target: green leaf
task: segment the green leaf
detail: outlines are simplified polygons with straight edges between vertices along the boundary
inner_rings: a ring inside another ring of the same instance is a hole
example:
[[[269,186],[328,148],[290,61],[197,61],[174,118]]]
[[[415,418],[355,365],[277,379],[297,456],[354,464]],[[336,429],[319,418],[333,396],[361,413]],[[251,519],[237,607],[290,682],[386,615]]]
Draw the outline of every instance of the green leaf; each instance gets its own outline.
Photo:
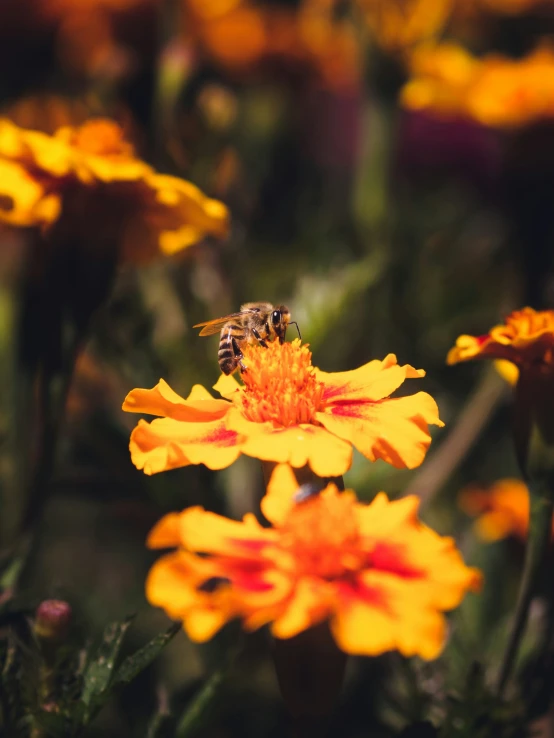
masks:
[[[104,702],[107,696],[107,692],[113,678],[115,662],[117,658],[125,635],[134,617],[133,615],[124,620],[110,624],[105,628],[101,642],[93,657],[89,659],[83,675],[83,689],[81,695],[81,700],[87,708],[85,712],[85,722],[89,722]]]
[[[168,630],[155,636],[150,642],[130,656],[125,659],[117,671],[111,686],[127,684],[137,677],[139,673],[152,663],[162,650],[173,638],[181,629],[181,623],[174,623]]]

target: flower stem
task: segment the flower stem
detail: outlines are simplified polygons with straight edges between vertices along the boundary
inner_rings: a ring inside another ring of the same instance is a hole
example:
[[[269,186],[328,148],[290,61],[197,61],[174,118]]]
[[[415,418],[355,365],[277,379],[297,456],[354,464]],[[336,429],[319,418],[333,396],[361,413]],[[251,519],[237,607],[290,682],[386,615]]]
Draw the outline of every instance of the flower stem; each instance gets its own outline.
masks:
[[[338,648],[332,636],[327,622],[321,622],[287,639],[274,638],[272,652],[275,669],[282,697],[291,719],[293,738],[323,738],[330,728],[329,719],[332,714],[341,690],[347,659],[347,655]],[[314,490],[321,490],[330,482],[335,483],[339,490],[344,490],[343,476],[324,479],[316,476],[308,466],[293,470],[299,487],[306,484],[313,485]],[[263,461],[263,469],[266,487],[268,486],[275,464]]]
[[[554,501],[549,493],[538,485],[530,483],[530,515],[529,534],[525,557],[524,569],[520,587],[514,623],[499,675],[497,689],[497,695],[501,698],[512,674],[520,643],[526,627],[530,605],[536,590],[537,579],[551,538],[552,520]]]
[[[212,674],[191,702],[186,708],[178,722],[175,732],[175,738],[192,738],[199,733],[212,718],[216,706],[222,694],[224,687],[227,683],[240,652],[240,646],[233,650],[226,663],[224,664]]]

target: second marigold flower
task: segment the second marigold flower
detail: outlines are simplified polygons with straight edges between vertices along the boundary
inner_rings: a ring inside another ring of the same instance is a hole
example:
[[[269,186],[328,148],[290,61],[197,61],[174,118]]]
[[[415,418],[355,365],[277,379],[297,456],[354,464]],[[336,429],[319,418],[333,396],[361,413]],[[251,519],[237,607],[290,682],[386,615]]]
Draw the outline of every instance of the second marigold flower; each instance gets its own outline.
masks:
[[[212,469],[221,469],[233,463],[241,453],[261,459],[301,467],[308,465],[319,477],[338,476],[350,469],[353,446],[370,460],[381,459],[399,468],[418,466],[423,460],[430,442],[429,424],[442,425],[434,399],[425,392],[398,398],[389,397],[406,379],[423,377],[425,373],[408,365],[400,366],[392,354],[351,371],[328,374],[312,366],[310,350],[297,339],[282,345],[275,341],[266,348],[253,346],[246,348],[244,361],[248,369],[242,375],[243,387],[232,377],[221,376],[215,387],[224,399],[215,399],[200,385],[194,386],[187,399],[180,397],[162,380],[152,390],[136,389],[130,392],[123,405],[123,410],[162,416],[150,423],[141,420],[132,432],[130,446],[132,460],[137,467],[151,474],[178,467],[202,463]]]
[[[443,538],[419,522],[417,515],[419,500],[414,496],[392,502],[381,492],[369,506],[359,503],[352,491],[340,493],[334,484],[300,502],[295,501],[296,480],[289,465],[280,465],[274,472],[261,508],[273,527],[264,529],[250,514],[241,522],[230,520],[197,507],[165,516],[151,531],[147,544],[152,548],[174,547],[178,550],[160,558],[151,570],[146,584],[147,599],[183,624],[192,640],[203,642],[211,638],[228,620],[239,618],[249,632],[271,622],[272,633],[279,638],[290,638],[327,619],[339,648],[350,654],[375,655],[395,649],[407,656],[418,655],[425,659],[436,658],[442,649],[447,629],[443,612],[457,607],[468,590],[480,588],[481,574],[464,563],[451,538]]]

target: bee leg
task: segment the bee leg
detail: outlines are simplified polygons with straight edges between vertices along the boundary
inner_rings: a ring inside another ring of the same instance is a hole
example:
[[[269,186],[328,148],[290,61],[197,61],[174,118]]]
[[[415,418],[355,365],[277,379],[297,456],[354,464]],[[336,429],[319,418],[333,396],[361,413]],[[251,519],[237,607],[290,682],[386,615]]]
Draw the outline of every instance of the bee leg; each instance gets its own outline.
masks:
[[[254,336],[262,347],[267,348],[268,346],[267,342],[262,338],[260,334],[256,328],[252,328],[252,332]]]
[[[247,370],[247,366],[243,363],[242,358],[243,360],[243,354],[235,338],[232,338],[232,346],[235,358],[240,368],[240,371],[243,372]]]

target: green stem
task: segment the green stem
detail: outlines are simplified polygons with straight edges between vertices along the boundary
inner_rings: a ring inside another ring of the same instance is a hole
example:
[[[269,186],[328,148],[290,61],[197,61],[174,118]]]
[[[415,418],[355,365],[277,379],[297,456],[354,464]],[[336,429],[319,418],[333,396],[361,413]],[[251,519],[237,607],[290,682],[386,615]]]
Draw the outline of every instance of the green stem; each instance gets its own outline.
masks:
[[[554,500],[540,489],[534,489],[530,483],[530,516],[529,533],[525,557],[524,569],[519,592],[514,624],[499,674],[497,689],[497,695],[501,698],[512,673],[522,637],[527,623],[530,605],[536,590],[537,580],[551,537]]]
[[[231,664],[227,664],[219,669],[210,677],[191,703],[186,709],[178,723],[175,734],[175,738],[191,738],[198,733],[208,720],[222,692],[223,687],[229,675]]]

